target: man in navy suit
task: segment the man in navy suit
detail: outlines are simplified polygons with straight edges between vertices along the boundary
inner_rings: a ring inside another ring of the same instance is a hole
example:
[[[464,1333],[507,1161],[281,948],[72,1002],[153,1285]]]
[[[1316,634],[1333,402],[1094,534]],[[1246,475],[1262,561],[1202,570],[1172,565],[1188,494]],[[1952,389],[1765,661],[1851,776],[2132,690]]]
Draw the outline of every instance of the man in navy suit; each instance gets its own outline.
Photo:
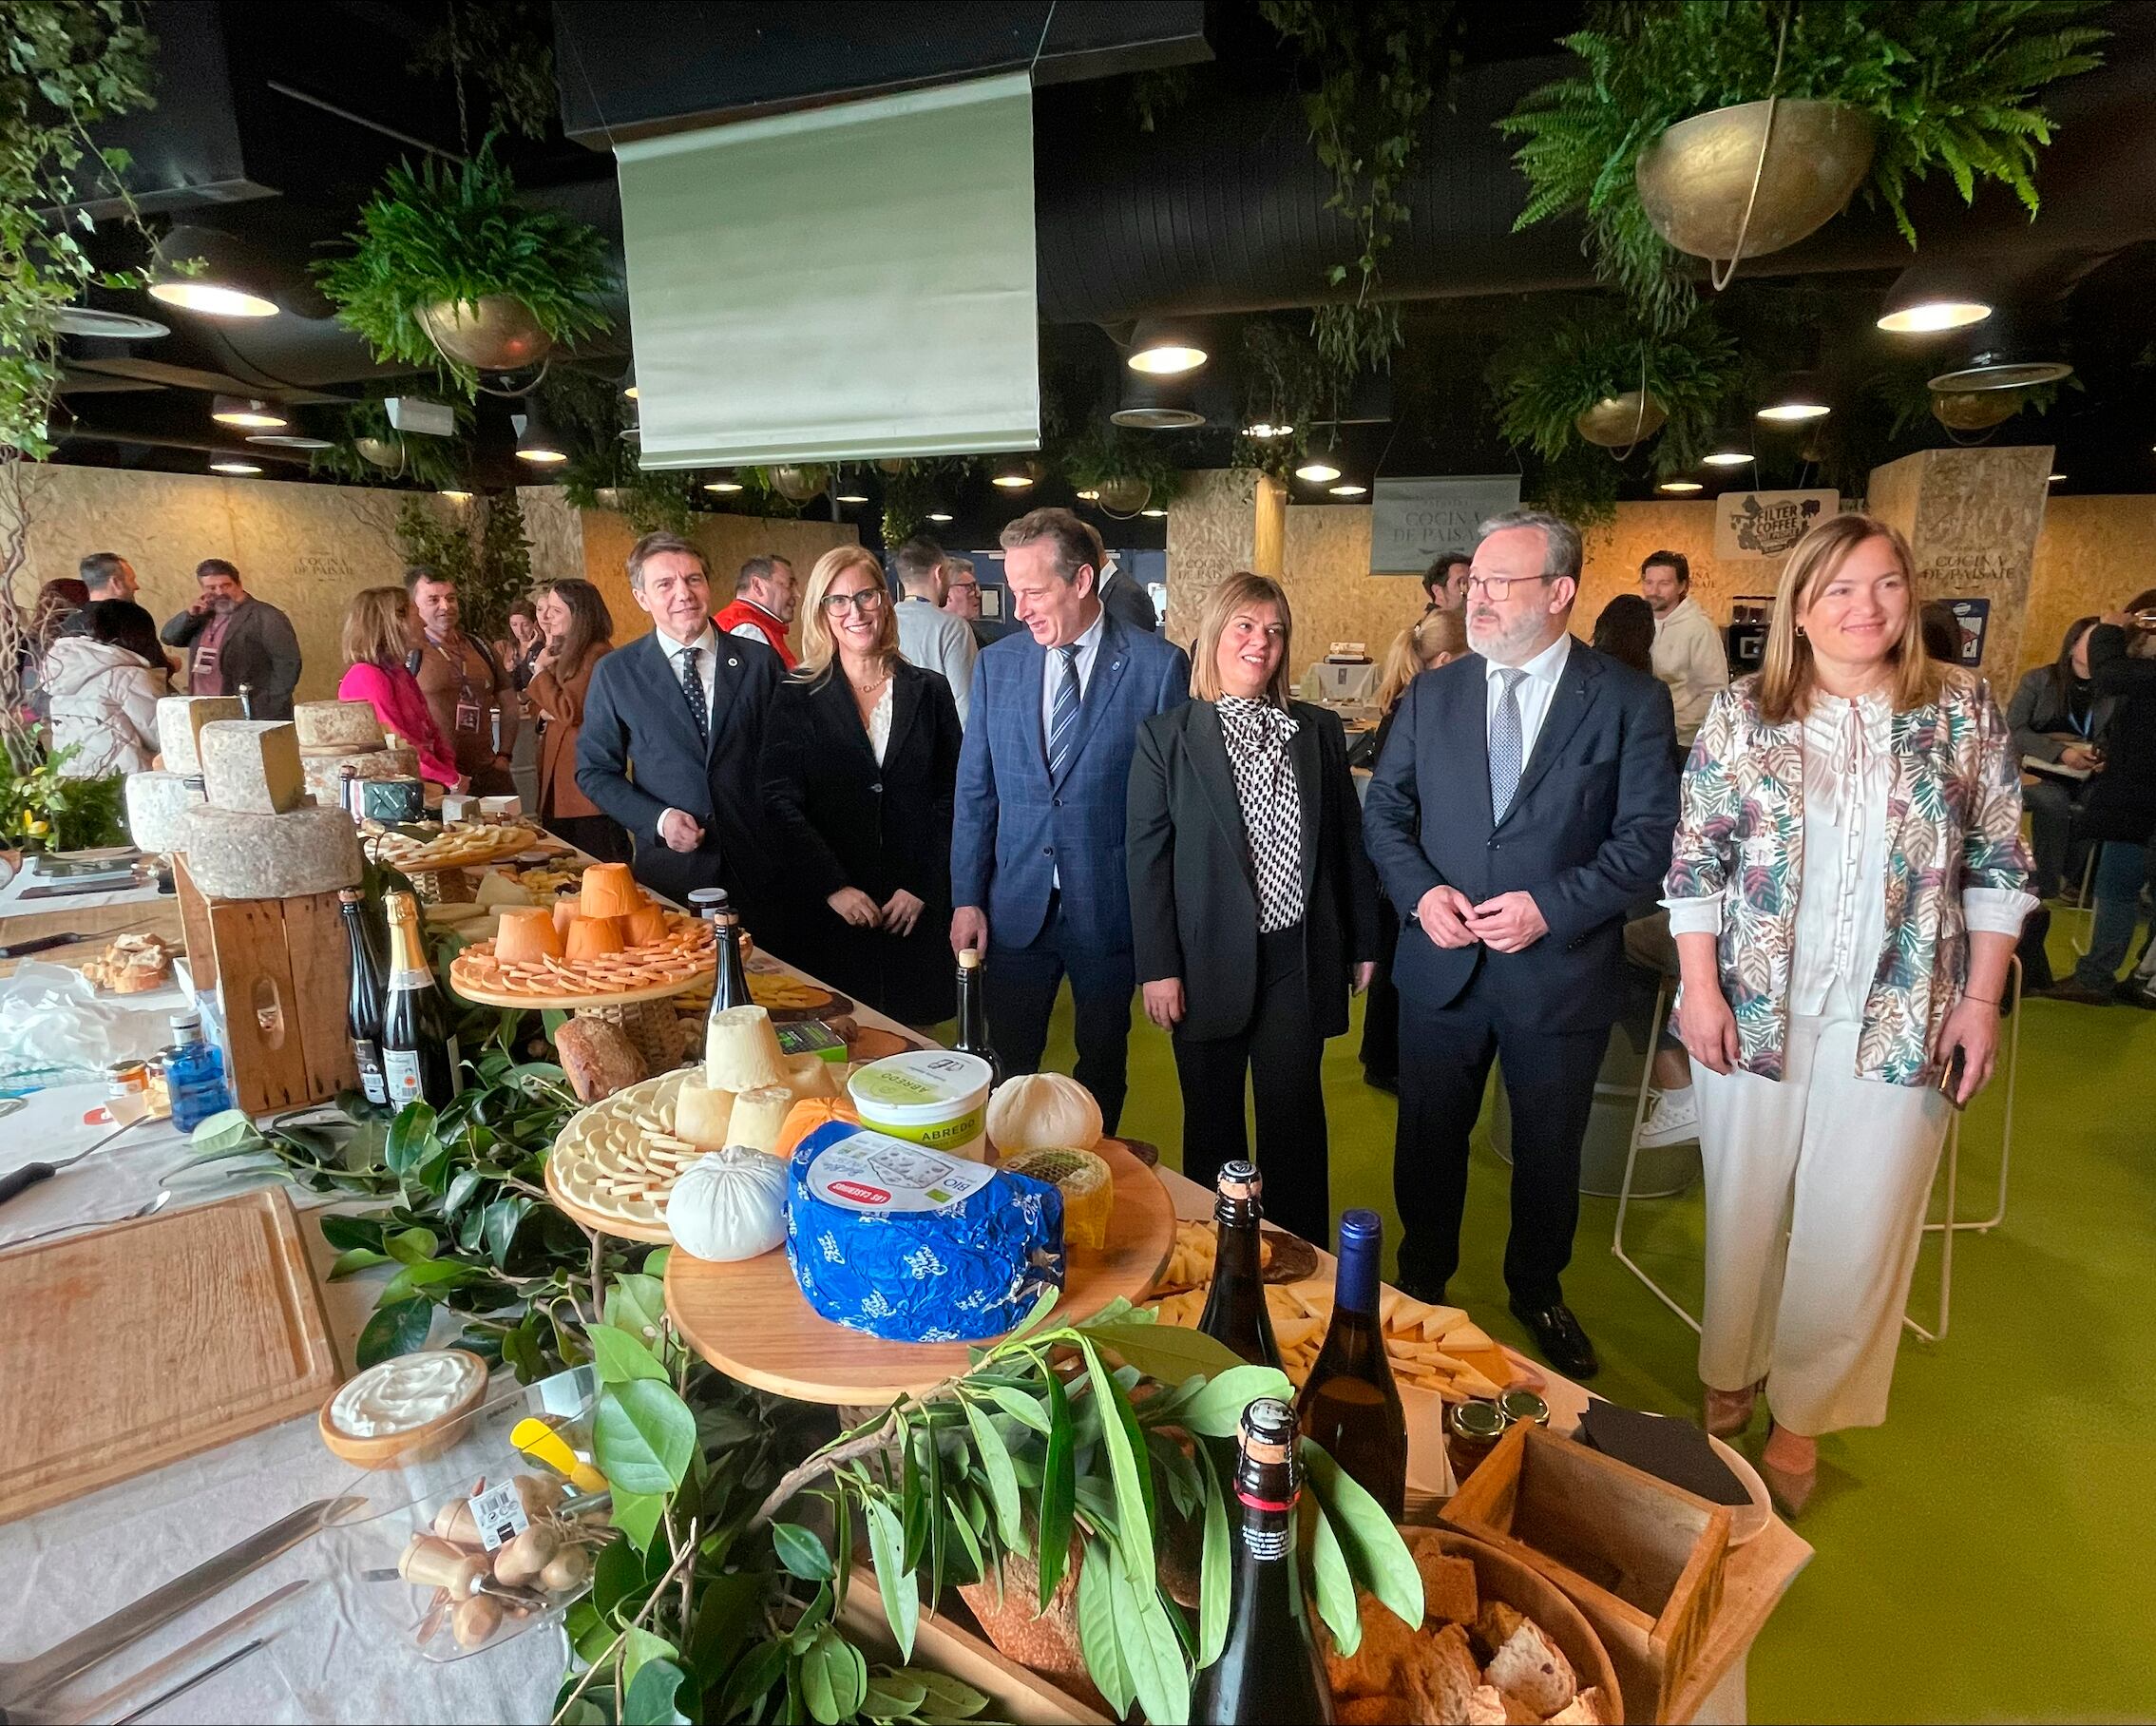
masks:
[[[1395,1185],[1402,1224],[1400,1286],[1437,1302],[1457,1265],[1470,1141],[1493,1057],[1500,1057],[1512,1122],[1512,1218],[1504,1268],[1512,1307],[1555,1367],[1577,1378],[1597,1371],[1593,1350],[1560,1292],[1576,1222],[1580,1147],[1608,1036],[1623,994],[1622,926],[1629,908],[1654,894],[1667,869],[1678,806],[1671,707],[1657,681],[1574,640],[1567,631],[1583,559],[1578,532],[1554,516],[1517,510],[1485,524],[1467,582],[1468,656],[1415,679],[1402,698],[1365,799],[1365,844],[1393,905],[1407,911],[1394,959],[1402,1053]]]
[[[961,754],[952,844],[953,949],[980,948],[986,956],[986,998],[991,1040],[1009,1073],[1037,1070],[1058,986],[1068,973],[1076,1008],[1077,1079],[1095,1095],[1108,1131],[1116,1130],[1126,1089],[1126,1045],[1135,975],[1124,849],[1127,781],[1140,722],[1189,699],[1190,666],[1182,650],[1107,613],[1097,593],[1098,539],[1069,510],[1049,507],[1018,518],[1000,536],[1016,616],[1026,628],[983,649],[975,664],[969,722]]]
[[[777,655],[761,642],[719,634],[713,625],[708,561],[696,546],[676,534],[655,531],[639,539],[626,562],[633,596],[655,623],[655,631],[601,658],[592,676],[576,753],[578,787],[633,835],[635,874],[644,885],[680,904],[696,887],[725,887],[745,924],[768,945],[773,944],[776,897],[770,890],[776,860],[767,855],[757,774],[766,712],[783,672]]]

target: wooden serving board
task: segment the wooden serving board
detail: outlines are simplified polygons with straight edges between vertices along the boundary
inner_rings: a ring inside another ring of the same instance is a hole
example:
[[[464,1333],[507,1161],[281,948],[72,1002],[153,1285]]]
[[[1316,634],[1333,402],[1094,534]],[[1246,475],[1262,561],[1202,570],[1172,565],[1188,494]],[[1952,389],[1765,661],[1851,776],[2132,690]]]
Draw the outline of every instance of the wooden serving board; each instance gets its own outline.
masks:
[[[783,1247],[749,1260],[717,1264],[677,1252],[670,1256],[665,1280],[668,1309],[677,1328],[701,1356],[734,1377],[792,1399],[833,1404],[872,1404],[922,1392],[970,1370],[970,1350],[983,1342],[927,1344],[887,1341],[832,1323],[814,1314],[799,1292]],[[1097,1149],[1112,1169],[1115,1196],[1107,1248],[1070,1248],[1063,1295],[1056,1310],[1057,1320],[1069,1323],[1092,1315],[1118,1296],[1136,1302],[1150,1290],[1167,1263],[1174,1238],[1173,1204],[1158,1177],[1115,1140],[1103,1140]]]
[[[277,1187],[0,1255],[0,1524],[315,1410],[343,1376],[290,1198]]]
[[[700,970],[672,981],[628,989],[581,994],[544,995],[492,990],[452,974],[450,980],[452,990],[459,998],[479,1005],[541,1011],[547,1010],[578,1011],[603,1008],[673,998],[703,985],[708,992],[708,970]]]

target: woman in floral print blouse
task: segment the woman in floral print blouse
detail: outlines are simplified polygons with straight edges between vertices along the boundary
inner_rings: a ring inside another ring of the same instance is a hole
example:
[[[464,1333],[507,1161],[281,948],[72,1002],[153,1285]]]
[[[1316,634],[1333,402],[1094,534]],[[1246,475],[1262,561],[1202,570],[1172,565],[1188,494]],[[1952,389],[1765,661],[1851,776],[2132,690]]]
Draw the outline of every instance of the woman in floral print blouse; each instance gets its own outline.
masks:
[[[2012,737],[1983,682],[1924,655],[1909,546],[1897,530],[1872,517],[1848,513],[1818,526],[1792,550],[1781,581],[1762,671],[1717,696],[1689,756],[1666,895],[1683,974],[1675,1025],[1697,1067],[1707,1199],[1707,1283],[1700,1365],[1708,1430],[1731,1436],[1746,1428],[1763,1387],[1773,1410],[1762,1467],[1784,1507],[1798,1510],[1814,1484],[1820,1433],[1883,1422],[1902,1315],[1950,1103],[1965,1103],[1992,1076],[2007,968],[2031,899]]]

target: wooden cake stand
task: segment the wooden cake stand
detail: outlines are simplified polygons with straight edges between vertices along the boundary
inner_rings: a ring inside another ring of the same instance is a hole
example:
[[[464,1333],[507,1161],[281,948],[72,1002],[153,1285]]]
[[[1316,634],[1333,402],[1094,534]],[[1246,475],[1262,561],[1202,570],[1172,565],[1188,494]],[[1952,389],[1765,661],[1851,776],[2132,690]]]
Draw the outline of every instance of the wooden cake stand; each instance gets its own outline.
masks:
[[[579,995],[534,995],[493,990],[458,979],[451,970],[450,987],[458,998],[479,1005],[543,1011],[559,1010],[606,1020],[621,1026],[655,1075],[680,1065],[687,1045],[681,1018],[672,1009],[646,1006],[669,1000],[709,982],[709,966],[673,981],[632,989]]]
[[[816,1314],[798,1291],[784,1247],[754,1258],[726,1264],[700,1260],[678,1251],[670,1256],[665,1279],[668,1314],[700,1356],[735,1378],[791,1399],[838,1405],[873,1404],[923,1392],[971,1369],[970,1351],[990,1341],[925,1344],[884,1340],[833,1323]],[[1106,1249],[1069,1248],[1065,1286],[1052,1322],[1070,1323],[1091,1316],[1118,1296],[1140,1302],[1165,1269],[1174,1239],[1173,1201],[1157,1177],[1116,1141],[1104,1139],[1097,1148],[1113,1172],[1114,1193],[1110,1240]]]

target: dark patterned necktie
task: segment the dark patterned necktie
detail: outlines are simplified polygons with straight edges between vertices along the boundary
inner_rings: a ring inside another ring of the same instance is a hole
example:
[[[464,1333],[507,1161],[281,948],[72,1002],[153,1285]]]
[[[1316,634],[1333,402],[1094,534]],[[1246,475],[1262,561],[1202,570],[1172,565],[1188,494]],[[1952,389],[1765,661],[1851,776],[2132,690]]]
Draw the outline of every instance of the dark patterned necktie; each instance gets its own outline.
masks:
[[[1048,758],[1051,779],[1059,777],[1070,757],[1075,741],[1080,704],[1080,699],[1076,663],[1078,648],[1074,642],[1055,649],[1060,657],[1059,681],[1054,698],[1048,741]]]
[[[679,661],[683,692],[700,740],[709,742],[709,709],[698,670],[701,648],[691,646],[682,650]]]
[[[1518,700],[1519,686],[1528,674],[1524,670],[1509,668],[1498,671],[1504,685],[1489,732],[1489,770],[1493,817],[1501,822],[1513,801],[1523,768],[1523,724]]]

